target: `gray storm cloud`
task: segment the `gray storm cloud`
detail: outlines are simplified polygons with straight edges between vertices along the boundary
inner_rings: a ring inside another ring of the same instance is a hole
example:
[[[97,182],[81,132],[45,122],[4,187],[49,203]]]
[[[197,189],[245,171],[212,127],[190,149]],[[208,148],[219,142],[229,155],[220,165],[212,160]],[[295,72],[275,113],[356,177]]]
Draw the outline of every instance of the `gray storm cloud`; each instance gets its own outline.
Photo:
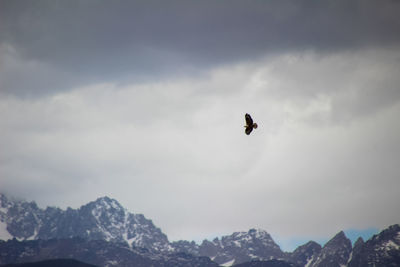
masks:
[[[327,1],[320,3],[313,1],[246,1],[235,1],[219,1],[118,1],[114,2],[100,1],[37,1],[33,3],[22,1],[2,1],[0,5],[0,38],[1,56],[7,58],[7,65],[2,64],[1,91],[10,94],[36,96],[85,84],[111,81],[119,83],[145,81],[180,76],[186,74],[191,76],[214,67],[256,59],[267,54],[310,49],[326,53],[365,47],[398,45],[400,38],[398,34],[400,5],[397,1]],[[11,67],[19,64],[23,66],[16,69]]]

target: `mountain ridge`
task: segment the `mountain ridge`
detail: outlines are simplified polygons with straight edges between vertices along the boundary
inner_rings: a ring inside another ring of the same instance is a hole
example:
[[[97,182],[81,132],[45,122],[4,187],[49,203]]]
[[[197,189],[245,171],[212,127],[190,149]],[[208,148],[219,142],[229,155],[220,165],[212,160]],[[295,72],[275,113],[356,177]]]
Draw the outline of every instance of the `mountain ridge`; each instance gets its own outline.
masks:
[[[45,209],[40,209],[35,202],[27,202],[21,201],[13,202],[8,200],[5,196],[0,194],[0,221],[3,230],[1,238],[8,235],[4,231],[4,223],[6,223],[6,229],[9,235],[20,240],[29,240],[42,239],[63,238],[82,237],[90,240],[103,239],[107,241],[125,242],[131,246],[144,247],[157,252],[161,252],[172,251],[167,236],[148,219],[144,215],[131,213],[121,206],[117,201],[106,196],[98,198],[76,209],[68,208],[65,210],[53,207],[48,207]]]
[[[182,258],[192,255],[189,261],[198,262],[201,257],[207,257],[215,263],[227,266],[257,261],[257,265],[267,261],[275,260],[289,262],[295,266],[320,267],[327,266],[346,266],[353,267],[371,261],[375,263],[383,262],[390,263],[400,261],[400,225],[394,225],[382,231],[382,235],[377,235],[365,242],[360,238],[353,246],[342,230],[338,233],[322,247],[317,243],[312,241],[300,246],[292,252],[283,252],[267,231],[260,229],[251,229],[247,231],[237,232],[211,240],[204,240],[200,245],[193,241],[182,240],[170,242],[164,233],[142,214],[134,214],[129,212],[116,201],[106,196],[98,198],[76,209],[68,208],[64,210],[55,207],[39,208],[35,202],[16,201],[8,199],[5,195],[0,194],[0,239],[9,240],[7,244],[13,244],[10,240],[22,242],[20,246],[30,248],[24,242],[38,241],[38,252],[41,248],[42,240],[67,240],[75,238],[80,238],[89,242],[100,240],[116,244],[117,248],[102,244],[111,251],[128,250],[148,260],[178,261],[182,263]],[[5,249],[4,241],[0,241]],[[121,264],[126,261],[121,259]]]

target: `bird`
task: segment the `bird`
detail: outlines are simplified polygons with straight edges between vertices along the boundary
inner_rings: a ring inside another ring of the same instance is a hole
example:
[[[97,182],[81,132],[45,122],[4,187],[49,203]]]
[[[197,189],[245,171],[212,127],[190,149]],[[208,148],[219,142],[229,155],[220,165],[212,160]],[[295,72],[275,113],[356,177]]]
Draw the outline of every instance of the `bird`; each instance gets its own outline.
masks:
[[[244,128],[245,126],[245,132],[248,136],[252,131],[252,130],[257,128],[258,127],[257,123],[253,123],[253,119],[251,117],[247,112],[245,115],[246,126],[245,124]]]

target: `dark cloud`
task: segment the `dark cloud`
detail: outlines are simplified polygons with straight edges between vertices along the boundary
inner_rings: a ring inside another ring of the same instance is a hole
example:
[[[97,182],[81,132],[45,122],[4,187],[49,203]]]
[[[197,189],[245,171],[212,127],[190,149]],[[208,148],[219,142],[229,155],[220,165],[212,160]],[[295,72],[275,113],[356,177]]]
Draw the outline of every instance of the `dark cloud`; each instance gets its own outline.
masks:
[[[0,72],[0,81],[3,92],[21,95],[37,95],[92,82],[126,82],[161,79],[177,75],[198,73],[202,70],[224,64],[255,59],[266,54],[292,50],[310,49],[325,52],[372,46],[397,46],[400,40],[400,1],[247,1],[151,1],[144,1],[0,1],[0,45],[11,47],[15,52],[13,59],[23,63],[38,64],[38,68],[15,71],[8,69]],[[3,48],[1,56],[9,56]]]

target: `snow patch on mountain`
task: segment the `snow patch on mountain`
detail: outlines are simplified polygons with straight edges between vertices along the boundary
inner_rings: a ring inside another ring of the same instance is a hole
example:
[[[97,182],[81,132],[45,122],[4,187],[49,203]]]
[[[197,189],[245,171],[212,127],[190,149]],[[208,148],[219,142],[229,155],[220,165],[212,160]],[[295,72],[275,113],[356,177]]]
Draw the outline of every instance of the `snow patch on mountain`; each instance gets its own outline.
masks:
[[[310,267],[312,262],[314,261],[314,256],[310,257],[312,258],[309,258],[305,266],[303,267]]]
[[[8,210],[9,209],[5,207],[1,207],[0,205],[0,213],[7,214]],[[1,202],[0,204],[1,206]]]
[[[231,260],[222,264],[220,264],[220,266],[227,267],[231,266],[235,263],[235,259],[234,259],[232,260]]]
[[[400,249],[400,245],[396,244],[393,240],[391,240],[387,241],[385,244],[384,242],[384,247],[388,250],[396,249],[396,250]]]
[[[6,222],[0,221],[0,240],[8,240],[13,238],[13,236],[9,233],[7,229],[7,225]]]

